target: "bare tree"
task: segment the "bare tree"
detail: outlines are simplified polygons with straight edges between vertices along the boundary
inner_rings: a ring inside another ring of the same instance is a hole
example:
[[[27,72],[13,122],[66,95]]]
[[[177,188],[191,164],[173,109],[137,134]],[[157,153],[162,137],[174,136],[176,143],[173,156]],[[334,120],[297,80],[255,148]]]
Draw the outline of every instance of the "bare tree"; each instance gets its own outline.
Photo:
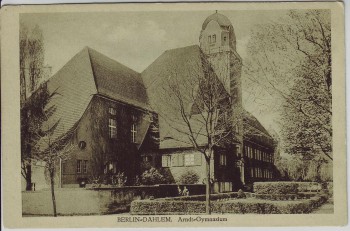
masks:
[[[161,131],[171,133],[171,138],[179,142],[186,143],[202,154],[206,162],[206,213],[210,215],[210,195],[213,178],[211,165],[213,161],[215,148],[222,147],[228,147],[232,144],[239,121],[239,116],[235,121],[233,113],[233,103],[230,95],[224,86],[224,81],[220,80],[216,74],[203,53],[201,53],[200,60],[194,60],[184,66],[170,66],[166,72],[168,74],[157,89],[160,93],[161,97],[156,99],[158,104],[166,107],[154,109],[159,113],[160,123],[164,122],[170,131]],[[236,108],[236,115],[238,110],[241,110],[241,108]],[[182,65],[174,63],[173,65]],[[226,78],[230,78],[229,74]]]
[[[54,190],[55,182],[55,175],[58,167],[61,167],[60,163],[68,159],[70,154],[75,147],[71,142],[74,129],[72,129],[66,133],[58,137],[57,134],[56,129],[60,121],[54,121],[51,117],[56,110],[56,106],[50,103],[54,96],[58,95],[57,91],[49,92],[47,88],[47,83],[43,83],[37,90],[23,105],[21,109],[21,114],[28,119],[25,120],[25,129],[20,132],[26,142],[25,144],[31,155],[22,156],[22,175],[26,169],[26,163],[34,164],[38,162],[45,163],[45,168],[49,176],[50,182],[54,216],[57,216],[55,192]]]
[[[31,130],[35,128],[30,126],[31,122],[27,120],[30,117],[28,107],[24,105],[33,92],[39,87],[39,83],[44,79],[46,73],[48,73],[49,67],[44,67],[44,48],[42,32],[40,28],[36,25],[32,30],[22,23],[21,22],[20,31],[20,41],[19,39],[20,53],[20,101],[22,110],[21,111],[21,154],[22,158],[21,169],[21,173],[26,181],[26,190],[32,190],[32,184],[31,177],[32,169],[30,154],[31,156],[31,143],[35,142],[36,138],[31,136]]]
[[[280,112],[283,146],[288,153],[297,154],[304,159],[316,159],[320,156],[328,161],[332,161],[332,128],[331,124],[332,110],[332,96],[331,91],[332,87],[331,54],[331,33],[330,10],[296,10],[289,11],[288,15],[278,21],[262,25],[252,33],[252,37],[248,45],[248,51],[250,58],[245,64],[245,73],[250,85],[256,87],[251,92],[258,93],[257,97],[270,108],[274,108]]]
[[[61,167],[61,163],[69,159],[71,154],[75,147],[71,142],[72,134],[70,132],[61,137],[57,139],[53,139],[53,134],[55,125],[51,126],[47,124],[47,130],[44,131],[45,135],[41,137],[42,143],[45,149],[36,153],[33,153],[33,160],[43,162],[45,163],[45,170],[47,170],[49,179],[50,181],[51,195],[53,207],[53,214],[56,218],[57,214],[56,202],[55,191],[55,183],[56,185],[55,178],[58,167],[62,171]]]

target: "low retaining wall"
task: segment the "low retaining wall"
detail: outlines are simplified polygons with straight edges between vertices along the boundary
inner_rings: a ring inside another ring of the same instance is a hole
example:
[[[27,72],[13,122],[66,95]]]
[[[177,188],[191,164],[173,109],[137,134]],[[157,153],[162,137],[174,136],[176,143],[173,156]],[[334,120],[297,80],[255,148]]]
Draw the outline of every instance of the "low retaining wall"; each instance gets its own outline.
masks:
[[[130,205],[133,200],[136,200],[152,198],[173,197],[178,195],[177,185],[159,185],[155,186],[129,186],[117,188],[76,188],[72,189],[64,188],[56,189],[55,191],[57,206],[57,211],[59,215],[93,215],[110,214],[128,212],[130,209]],[[53,209],[50,190],[42,190],[40,191],[27,192],[27,191],[22,192],[22,215],[30,215],[51,216],[53,213]],[[195,194],[203,194],[205,190],[205,185],[186,185],[190,193]],[[183,189],[184,185],[180,185],[180,188]]]

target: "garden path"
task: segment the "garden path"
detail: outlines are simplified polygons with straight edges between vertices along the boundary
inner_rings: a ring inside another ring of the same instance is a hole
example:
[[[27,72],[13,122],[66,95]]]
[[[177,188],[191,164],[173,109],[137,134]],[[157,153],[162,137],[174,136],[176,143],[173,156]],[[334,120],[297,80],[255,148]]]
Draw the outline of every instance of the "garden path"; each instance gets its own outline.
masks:
[[[326,203],[322,205],[318,208],[313,211],[312,214],[330,214],[334,213],[334,207],[333,198],[331,199],[329,199]]]

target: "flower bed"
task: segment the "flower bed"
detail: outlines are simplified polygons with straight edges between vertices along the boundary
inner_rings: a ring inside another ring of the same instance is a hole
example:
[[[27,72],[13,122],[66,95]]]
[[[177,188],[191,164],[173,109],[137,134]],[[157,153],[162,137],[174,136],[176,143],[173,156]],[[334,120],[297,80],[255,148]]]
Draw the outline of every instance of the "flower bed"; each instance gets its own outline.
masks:
[[[212,201],[212,213],[228,213],[243,214],[247,213],[264,214],[289,214],[310,213],[314,208],[318,207],[327,200],[326,196],[320,195],[322,196],[316,196],[309,199],[289,201],[270,201],[253,198],[243,199],[233,199],[226,201]],[[156,200],[137,200],[132,202],[130,212],[131,214],[146,215],[158,215],[175,214],[179,215],[186,214],[200,214],[205,212],[205,201],[194,201],[162,199],[158,199]]]

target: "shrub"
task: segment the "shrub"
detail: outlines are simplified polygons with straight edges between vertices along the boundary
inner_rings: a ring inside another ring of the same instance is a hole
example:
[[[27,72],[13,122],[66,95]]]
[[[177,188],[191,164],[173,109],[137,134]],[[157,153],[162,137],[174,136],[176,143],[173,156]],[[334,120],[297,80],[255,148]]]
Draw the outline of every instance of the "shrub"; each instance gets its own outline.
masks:
[[[298,185],[298,192],[308,192],[312,191],[315,192],[320,191],[321,187],[321,185],[319,183],[315,182],[296,182]]]
[[[242,189],[240,189],[237,193],[237,198],[246,198],[246,196]]]
[[[333,196],[333,182],[327,182],[327,186],[328,194],[331,196]]]
[[[205,203],[197,201],[186,201],[176,200],[178,201],[170,200],[136,200],[131,202],[130,214],[146,215],[171,214],[199,214],[205,212]]]
[[[149,169],[142,173],[141,178],[141,183],[145,185],[150,185],[166,183],[166,180],[164,176],[156,169],[152,167],[152,168]]]
[[[278,202],[274,201],[258,201],[254,200],[238,199],[226,201],[212,201],[212,212],[217,213],[225,213],[244,214],[248,213],[261,214],[295,214],[310,213],[313,209],[318,207],[328,199],[324,196],[317,196],[306,200]],[[194,201],[163,199],[159,199],[155,200],[136,200],[131,203],[131,207],[130,214],[148,215],[155,214],[153,215],[170,214],[197,214],[205,212],[205,201]]]
[[[258,194],[294,194],[298,193],[298,184],[294,182],[255,182],[254,185],[254,192]]]
[[[255,198],[265,200],[295,200],[297,197],[297,195],[295,194],[255,194]]]
[[[120,187],[124,186],[127,180],[127,178],[124,173],[125,172],[118,172],[118,174],[112,175],[111,178],[112,185],[116,185],[116,186]]]
[[[195,184],[199,182],[199,178],[200,178],[198,174],[194,171],[192,170],[190,170],[186,172],[181,175],[178,180],[177,180],[179,184]]]

